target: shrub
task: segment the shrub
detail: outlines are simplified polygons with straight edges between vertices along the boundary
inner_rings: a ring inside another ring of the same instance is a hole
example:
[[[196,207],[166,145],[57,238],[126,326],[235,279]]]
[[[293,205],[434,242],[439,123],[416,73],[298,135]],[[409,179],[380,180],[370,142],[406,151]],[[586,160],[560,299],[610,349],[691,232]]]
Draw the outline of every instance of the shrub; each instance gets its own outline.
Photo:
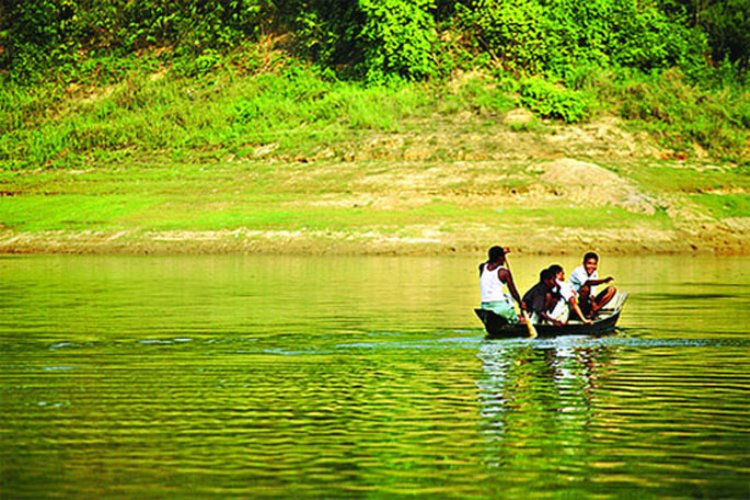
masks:
[[[545,68],[548,48],[542,28],[544,11],[537,0],[510,1],[506,0],[476,0],[470,8],[460,9],[461,21],[465,29],[478,39],[483,50],[487,51],[507,69],[518,72],[539,73]]]
[[[200,55],[206,49],[225,49],[258,34],[263,20],[269,18],[273,9],[270,0],[220,0],[209,2],[194,0],[171,2],[160,0],[104,0],[97,2],[88,2],[68,0],[6,0],[0,7],[0,48],[0,70],[6,70],[11,80],[23,82],[53,70],[65,79],[75,75],[82,58],[115,53],[122,55],[155,46],[175,46],[177,55]]]
[[[645,76],[622,83],[620,113],[623,118],[636,122],[659,137],[665,146],[681,151],[692,152],[693,145],[697,144],[716,155],[733,160],[740,158],[746,142],[750,139],[747,126],[750,121],[750,110],[747,104],[747,93],[743,91],[709,91],[689,82],[680,71],[672,71],[662,75]]]
[[[589,108],[587,101],[582,93],[574,90],[570,90],[562,86],[554,84],[541,78],[536,77],[523,80],[521,84],[521,101],[527,108],[543,117],[558,118],[570,123],[581,122],[589,117]]]
[[[635,2],[631,0],[591,0],[584,2],[577,0],[475,0],[469,8],[460,9],[460,17],[466,29],[479,39],[483,48],[491,53],[505,68],[524,74],[549,74],[560,77],[576,66],[585,65],[634,67],[642,71],[679,65],[686,68],[705,65],[701,58],[707,47],[705,39],[698,31],[688,28],[685,19],[676,14],[671,18],[654,3]]]
[[[419,79],[435,74],[436,67],[432,52],[437,40],[434,21],[427,9],[434,8],[434,0],[360,0],[359,5],[365,15],[365,22],[359,35],[362,45],[367,79],[371,81],[382,81],[386,75],[393,74],[410,79]]]

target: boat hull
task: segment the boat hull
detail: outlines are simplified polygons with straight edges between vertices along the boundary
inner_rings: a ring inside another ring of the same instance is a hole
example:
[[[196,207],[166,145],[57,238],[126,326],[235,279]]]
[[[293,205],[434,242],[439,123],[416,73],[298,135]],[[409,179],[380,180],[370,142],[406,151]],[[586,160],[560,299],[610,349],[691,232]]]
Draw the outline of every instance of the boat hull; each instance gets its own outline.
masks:
[[[563,326],[545,325],[534,325],[539,337],[548,337],[568,335],[603,335],[613,331],[619,318],[620,312],[619,310],[613,314],[597,320],[591,325],[580,323],[569,323]],[[527,328],[524,324],[509,325],[503,318],[488,310],[480,309],[474,309],[475,313],[483,323],[489,338],[513,338],[529,336]]]

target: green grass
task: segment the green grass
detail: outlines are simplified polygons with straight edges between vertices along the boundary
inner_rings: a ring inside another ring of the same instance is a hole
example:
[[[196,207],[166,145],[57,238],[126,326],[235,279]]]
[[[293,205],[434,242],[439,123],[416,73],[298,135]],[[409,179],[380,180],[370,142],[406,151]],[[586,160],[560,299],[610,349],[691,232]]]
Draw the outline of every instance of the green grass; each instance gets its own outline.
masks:
[[[659,193],[700,193],[706,191],[721,189],[750,189],[750,166],[746,165],[736,166],[711,162],[685,164],[665,161],[659,162],[642,162],[612,163],[612,170],[636,181],[644,190]]]
[[[748,163],[744,153],[749,136],[750,122],[750,89],[730,86],[720,89],[706,89],[691,83],[678,71],[668,71],[662,74],[640,75],[629,74],[627,78],[616,78],[608,85],[610,89],[601,91],[618,111],[621,116],[659,139],[664,146],[676,150],[682,155],[692,156],[694,145],[702,147],[718,159],[743,163]]]
[[[496,195],[535,185],[536,173],[526,173],[525,162],[499,165],[491,170],[478,165],[466,166],[467,180],[456,184],[433,185],[423,189],[413,185],[402,191],[392,186],[392,175],[431,175],[422,164],[394,168],[388,161],[355,163],[341,166],[336,162],[315,164],[266,162],[226,162],[215,164],[174,163],[140,164],[109,169],[20,171],[0,171],[0,228],[4,234],[39,234],[43,240],[65,240],[70,236],[78,243],[126,231],[127,236],[118,243],[150,241],[154,233],[175,231],[175,246],[193,237],[194,231],[222,231],[215,237],[224,242],[246,239],[284,246],[282,232],[300,232],[296,235],[314,247],[316,238],[329,245],[331,238],[352,248],[373,238],[422,241],[438,236],[465,249],[468,242],[486,238],[489,231],[505,239],[514,234],[514,245],[531,245],[551,251],[562,251],[556,241],[589,231],[670,232],[675,230],[677,222],[662,208],[652,215],[631,212],[620,207],[576,205],[563,197],[536,198],[534,189],[519,195]],[[716,219],[747,216],[750,210],[746,194],[682,193],[679,186],[672,186],[680,196]],[[460,174],[460,170],[434,172],[433,179]],[[711,184],[716,178],[707,174],[704,184]],[[490,176],[471,181],[474,175]],[[240,230],[234,236],[226,232]]]
[[[702,194],[696,194],[690,195],[691,200],[703,207],[710,215],[718,219],[736,217],[750,217],[750,195],[746,194],[721,194],[706,193]]]
[[[544,146],[545,134],[567,131],[560,123],[533,117],[528,122],[505,124],[504,114],[522,104],[518,87],[481,72],[453,82],[402,83],[394,86],[369,86],[355,82],[332,80],[299,63],[286,62],[264,72],[236,74],[226,68],[190,79],[167,67],[145,64],[143,69],[131,68],[126,77],[97,87],[43,85],[29,91],[11,87],[0,89],[0,228],[14,232],[64,231],[279,230],[413,236],[425,228],[459,239],[487,227],[520,234],[531,228],[556,232],[588,228],[673,230],[676,223],[661,205],[653,215],[634,213],[618,207],[573,205],[563,197],[546,196],[538,165],[562,155],[594,161],[637,185],[643,193],[674,203],[677,199],[717,219],[749,216],[750,168],[741,154],[750,121],[742,92],[712,93],[689,86],[679,77],[627,80],[617,75],[595,75],[599,84],[579,89],[588,103],[605,102],[641,129],[649,130],[666,146],[688,151],[697,142],[714,157],[700,161],[659,161],[637,150],[635,159],[619,160],[566,153],[567,144]],[[605,109],[591,106],[592,116]]]
[[[644,224],[660,229],[666,229],[671,227],[671,222],[665,213],[658,211],[653,215],[631,212],[618,207],[581,207],[560,206],[556,207],[534,208],[517,208],[502,210],[501,215],[504,220],[511,220],[532,227],[549,227],[553,233],[555,228],[592,228],[615,229],[634,227],[640,224]]]
[[[264,182],[247,183],[247,172],[226,170],[200,173],[196,171],[178,177],[170,170],[141,170],[132,182],[123,182],[117,172],[104,173],[99,171],[72,176],[60,173],[48,175],[39,185],[31,186],[22,182],[3,182],[4,189],[18,190],[16,195],[0,198],[0,226],[14,230],[28,232],[58,230],[212,230],[246,228],[254,230],[363,231],[368,229],[394,231],[412,225],[438,226],[449,232],[468,224],[509,224],[520,227],[530,225],[564,228],[593,226],[614,228],[646,223],[663,227],[669,223],[662,214],[648,216],[613,207],[570,207],[561,200],[557,206],[498,209],[487,206],[464,207],[436,198],[415,206],[407,205],[388,209],[340,204],[319,205],[315,202],[333,194],[340,200],[347,192],[320,188],[310,184],[300,192],[300,185],[284,183],[271,188]],[[200,190],[197,186],[214,186],[210,191]],[[276,177],[272,171],[267,173],[270,179]],[[6,179],[19,177],[6,175]],[[309,191],[321,191],[315,195]]]
[[[439,104],[439,97],[425,85],[415,84],[397,88],[369,87],[354,82],[331,82],[321,79],[311,70],[300,69],[282,74],[269,73],[235,80],[225,73],[204,79],[182,79],[174,75],[152,80],[151,75],[134,73],[127,79],[110,87],[95,89],[77,99],[65,99],[61,94],[44,93],[37,102],[29,102],[28,95],[12,90],[0,92],[0,108],[8,112],[2,123],[3,136],[0,142],[0,159],[5,169],[79,167],[95,163],[98,169],[113,164],[125,164],[146,154],[168,158],[210,159],[213,153],[219,158],[230,155],[251,158],[272,144],[274,155],[309,155],[322,147],[358,139],[362,133],[375,132],[389,133],[400,132],[411,117],[428,117]],[[461,104],[464,108],[495,105],[490,95],[501,98],[497,91],[486,91]]]
[[[112,195],[105,196],[68,194],[60,196],[33,195],[4,198],[0,202],[0,227],[28,232],[58,230],[97,230],[110,231],[123,229],[128,227],[119,221],[124,217],[142,210],[157,201],[133,198],[132,196]]]
[[[544,133],[540,120],[499,126],[503,114],[523,104],[519,85],[509,86],[501,79],[480,72],[455,82],[402,83],[390,86],[370,86],[356,82],[331,80],[299,62],[286,61],[265,72],[237,73],[228,65],[202,76],[186,78],[173,68],[146,62],[135,65],[121,79],[98,86],[42,84],[32,89],[9,87],[0,89],[0,168],[7,170],[65,168],[114,168],[141,161],[190,162],[216,162],[231,156],[238,160],[262,157],[289,160],[312,157],[328,148],[345,149],[374,135],[443,133],[447,121],[457,131],[493,136],[498,130]],[[750,125],[749,93],[737,88],[710,91],[689,85],[678,72],[655,76],[626,76],[601,72],[591,77],[598,83],[573,91],[588,103],[603,102],[636,127],[647,131],[668,147],[689,155],[696,143],[718,158],[741,163]],[[433,158],[448,160],[457,152],[437,147]],[[499,146],[492,140],[487,140],[483,150],[491,152]],[[537,78],[542,83],[551,89],[558,88]],[[526,103],[532,109],[543,104]]]

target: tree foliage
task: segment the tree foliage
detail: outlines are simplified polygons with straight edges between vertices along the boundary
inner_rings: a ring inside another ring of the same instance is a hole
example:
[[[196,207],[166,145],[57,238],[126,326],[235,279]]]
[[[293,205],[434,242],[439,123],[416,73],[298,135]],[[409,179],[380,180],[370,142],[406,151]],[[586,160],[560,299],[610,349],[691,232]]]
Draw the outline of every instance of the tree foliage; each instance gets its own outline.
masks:
[[[169,47],[183,55],[196,55],[207,49],[220,49],[233,46],[239,41],[257,35],[264,22],[272,18],[274,9],[270,0],[222,0],[207,2],[196,0],[184,0],[177,2],[166,0],[5,0],[0,11],[0,69],[8,70],[13,80],[22,80],[52,69],[59,71],[78,64],[85,58],[92,55],[111,54],[123,55],[152,47]]]
[[[573,0],[475,0],[469,9],[464,10],[462,21],[505,68],[529,74],[545,73],[561,76],[574,67],[581,65],[594,65],[602,67],[633,67],[645,72],[655,69],[700,63],[702,52],[707,48],[700,32],[689,29],[678,14],[670,15],[653,4],[628,0],[589,0],[585,2]]]
[[[555,85],[544,79],[535,77],[521,81],[521,102],[529,109],[544,117],[559,118],[569,123],[574,123],[582,121],[588,117],[589,111],[587,102],[582,93],[577,91],[568,89],[564,87]]]
[[[750,67],[750,3],[746,0],[662,0],[662,8],[669,12],[679,11],[685,13],[690,26],[698,28],[705,33],[708,38],[712,60],[718,63],[725,61],[734,66],[742,72],[746,72]]]
[[[155,47],[169,48],[172,54],[191,57],[221,51],[271,31],[289,33],[290,49],[342,74],[378,81],[393,77],[412,79],[430,78],[453,66],[441,40],[448,34],[477,56],[483,53],[509,71],[528,75],[543,74],[562,76],[575,66],[626,67],[643,72],[680,66],[686,74],[694,73],[711,62],[727,62],[743,74],[750,62],[750,4],[745,0],[482,0],[356,0],[289,0],[281,3],[270,0],[181,0],[177,2],[165,0],[7,0],[0,4],[0,70],[18,82],[51,70],[64,78],[91,56],[129,54]]]
[[[150,48],[160,48],[177,57],[200,58],[209,69],[216,55],[266,33],[285,34],[286,49],[346,76],[382,82],[391,78],[424,79],[445,73],[457,65],[490,61],[520,76],[544,74],[562,78],[575,67],[628,68],[645,73],[679,66],[686,75],[699,74],[711,65],[727,64],[742,75],[750,63],[750,3],[745,0],[496,0],[293,0],[278,2],[271,0],[138,0],[6,0],[0,4],[0,70],[14,81],[25,81],[41,74],[69,78],[92,57],[131,55]]]
[[[435,22],[428,9],[434,8],[434,2],[430,0],[360,0],[359,5],[365,15],[366,20],[359,34],[368,80],[384,80],[385,75],[394,74],[411,78],[429,77],[435,73],[435,63],[432,56],[436,41]]]

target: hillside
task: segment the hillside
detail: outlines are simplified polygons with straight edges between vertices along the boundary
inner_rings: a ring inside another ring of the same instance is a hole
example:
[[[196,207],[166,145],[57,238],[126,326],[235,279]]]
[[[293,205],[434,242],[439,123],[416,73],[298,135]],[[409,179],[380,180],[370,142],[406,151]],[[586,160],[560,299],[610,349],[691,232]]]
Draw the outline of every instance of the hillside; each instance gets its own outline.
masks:
[[[171,148],[147,151],[135,147],[82,155],[66,168],[25,168],[0,172],[0,252],[246,253],[251,252],[408,254],[481,253],[489,244],[501,242],[525,253],[577,253],[589,248],[614,253],[747,253],[750,222],[748,165],[714,159],[698,147],[689,158],[664,146],[650,133],[607,113],[584,125],[540,119],[521,107],[503,111],[472,106],[468,99],[455,110],[442,98],[400,117],[396,110],[385,124],[354,125],[320,121],[289,130],[264,143],[242,142],[244,147]],[[67,105],[77,121],[118,95],[115,91],[71,98]],[[374,98],[373,109],[386,109],[394,100],[389,95]],[[462,86],[477,84],[465,76]],[[211,109],[210,97],[203,104],[203,110]]]
[[[0,6],[0,252],[126,253],[253,252],[406,254],[475,253],[498,241],[526,253],[576,253],[591,248],[612,252],[749,254],[750,202],[750,103],[746,3],[679,0],[644,2],[603,0],[590,8],[572,0],[481,1],[291,2],[280,4],[263,0],[224,0],[214,3],[107,0],[95,3],[57,0],[13,2]]]

